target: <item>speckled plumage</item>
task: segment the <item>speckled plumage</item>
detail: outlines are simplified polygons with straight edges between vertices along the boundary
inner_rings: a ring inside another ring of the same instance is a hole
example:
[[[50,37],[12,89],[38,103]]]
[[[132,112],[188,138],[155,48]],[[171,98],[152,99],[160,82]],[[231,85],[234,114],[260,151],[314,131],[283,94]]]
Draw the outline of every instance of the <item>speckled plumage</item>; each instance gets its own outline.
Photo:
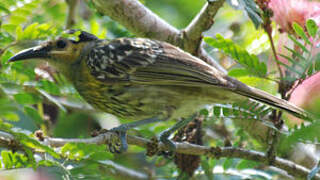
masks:
[[[95,47],[90,50],[86,56],[81,62],[80,68],[74,73],[75,80],[73,80],[76,88],[83,97],[91,104],[95,107],[101,110],[127,119],[138,120],[152,117],[167,118],[175,118],[188,116],[195,112],[205,105],[216,101],[220,102],[229,99],[221,87],[220,93],[218,89],[211,91],[209,86],[205,84],[205,80],[200,79],[201,74],[190,76],[182,76],[188,73],[193,73],[182,69],[180,71],[167,67],[169,63],[176,63],[176,65],[181,66],[180,58],[192,58],[192,56],[186,53],[179,57],[174,53],[182,53],[182,51],[166,43],[140,38],[132,39],[126,38],[122,38],[111,41],[99,41]],[[212,78],[210,83],[224,83]],[[185,69],[194,64],[184,63]],[[206,76],[211,76],[209,72]],[[208,65],[203,64],[205,68]],[[172,73],[164,72],[167,71]]]
[[[34,57],[46,59],[50,63],[57,67],[75,86],[84,99],[95,107],[101,110],[127,119],[138,120],[153,117],[164,119],[183,117],[190,115],[206,104],[215,103],[234,102],[240,99],[251,98],[270,105],[277,108],[283,109],[296,116],[305,118],[309,116],[305,111],[287,102],[262,91],[246,85],[224,74],[197,58],[168,43],[159,41],[141,38],[121,38],[109,41],[99,39],[93,35],[82,31],[78,41],[62,38],[48,42],[38,47],[32,48],[22,52],[11,58],[12,61],[26,59]]]
[[[262,91],[246,85],[235,79],[231,78],[197,58],[165,42],[141,38],[121,38],[110,41],[97,39],[94,35],[81,31],[77,41],[63,38],[48,42],[40,46],[28,49],[19,53],[10,59],[9,62],[20,60],[34,58],[44,59],[53,65],[69,79],[84,99],[96,108],[123,118],[140,121],[122,125],[113,129],[120,134],[121,144],[120,152],[127,149],[126,136],[126,130],[143,124],[154,122],[159,119],[163,120],[189,116],[207,104],[216,103],[233,102],[248,98],[256,100],[286,111],[298,117],[309,119],[309,114],[303,110],[283,100]],[[175,145],[168,139],[171,133],[188,123],[191,118],[186,118],[160,134],[160,140],[173,150]]]

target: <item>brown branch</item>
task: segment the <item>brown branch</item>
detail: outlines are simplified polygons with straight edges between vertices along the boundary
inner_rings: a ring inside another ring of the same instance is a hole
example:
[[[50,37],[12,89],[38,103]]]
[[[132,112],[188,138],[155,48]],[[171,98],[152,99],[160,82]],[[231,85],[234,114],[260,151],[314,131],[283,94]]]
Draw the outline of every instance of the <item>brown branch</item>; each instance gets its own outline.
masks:
[[[228,147],[216,148],[208,147],[186,143],[176,143],[176,152],[179,153],[193,155],[203,155],[208,157],[217,158],[225,157],[234,158],[240,158],[255,161],[266,164],[268,164],[268,157],[264,153],[255,151],[242,149],[240,148]],[[113,133],[107,132],[109,133],[102,134],[96,137],[84,139],[73,139],[51,138],[46,138],[45,142],[49,145],[55,147],[60,147],[67,143],[73,142],[74,143],[84,143],[103,144],[109,141]],[[296,177],[306,178],[310,170],[291,161],[276,157],[273,163],[274,166],[284,170]],[[127,139],[129,144],[135,145],[149,149],[152,143],[152,147],[158,147],[157,151],[165,151],[170,150],[161,143],[154,142],[140,137],[132,136],[128,136]],[[315,178],[320,179],[320,175],[317,175]]]
[[[66,2],[68,6],[68,12],[66,24],[66,29],[68,29],[75,25],[76,21],[76,13],[77,7],[79,3],[79,0],[66,0]]]
[[[216,3],[210,2],[206,4],[202,13],[200,12],[199,18],[195,18],[186,30],[189,31],[181,31],[177,29],[162,19],[147,8],[137,0],[92,0],[92,1],[96,8],[100,13],[108,16],[114,20],[118,22],[124,26],[130,31],[134,33],[138,36],[150,38],[168,42],[181,48],[201,58],[205,61],[225,73],[225,71],[215,60],[208,56],[202,48],[199,48],[201,43],[194,43],[193,39],[197,36],[201,37],[200,31],[204,31],[208,29],[207,25],[202,27],[195,27],[192,24],[205,24],[205,18],[207,18],[211,21],[216,12],[222,4],[223,4],[224,0],[220,0]],[[198,32],[194,35],[192,35],[190,40],[184,37],[183,32],[187,32],[190,37],[190,32]],[[191,52],[187,50],[199,50]],[[212,6],[217,4],[216,9]],[[207,12],[210,10],[214,12]]]
[[[136,0],[91,0],[95,5],[96,9],[101,13],[110,17],[114,20],[120,23],[124,26],[130,31],[134,33],[139,36],[165,41],[172,43],[176,41],[175,39],[179,31],[148,9],[142,4]]]
[[[186,28],[181,32],[183,32],[182,36],[183,35],[182,39],[184,43],[183,44],[183,49],[191,53],[196,55],[201,44],[202,38],[202,34],[203,32],[208,30],[214,23],[213,17],[215,16],[217,12],[221,7],[224,4],[225,0],[219,0],[215,1],[208,1],[197,15]]]
[[[119,178],[120,177],[125,178],[129,180],[137,180],[150,179],[150,177],[146,174],[133,170],[117,164],[111,161],[107,160],[103,161],[99,161],[99,163],[107,166],[101,166],[100,169],[108,173],[108,175]],[[104,140],[104,138],[108,139],[113,138],[110,136],[114,134],[111,133],[107,133],[102,136],[94,137],[96,138],[80,139],[72,139],[50,138],[44,138],[44,143],[50,145],[54,147],[60,147],[67,143],[77,143],[98,144],[103,144]],[[24,151],[24,148],[20,144],[15,138],[14,136],[9,133],[1,131],[0,132],[0,147],[4,147],[14,151],[19,150]]]
[[[234,158],[238,158],[250,160],[259,162],[268,165],[268,157],[262,152],[255,151],[251,150],[246,150],[241,148],[229,147],[209,147],[198,145],[186,143],[181,143],[175,142],[177,148],[176,149],[177,153],[193,155],[201,155],[213,158],[219,158],[223,157]],[[76,139],[78,138],[71,139],[57,138],[45,137],[43,143],[50,146],[55,147],[60,147],[68,143],[75,143],[98,144],[105,144],[111,141],[117,134],[112,132],[107,132],[92,138]],[[308,169],[291,161],[276,157],[273,162],[273,166],[284,170],[295,177],[306,178],[310,171],[310,169]],[[127,138],[128,144],[135,145],[148,149],[153,148],[152,151],[156,152],[169,150],[164,144],[149,140],[140,137],[128,135]],[[11,134],[4,132],[0,131],[0,138],[1,144],[5,147],[10,147],[10,143],[19,144],[19,143]],[[320,179],[320,175],[318,173],[315,179]]]

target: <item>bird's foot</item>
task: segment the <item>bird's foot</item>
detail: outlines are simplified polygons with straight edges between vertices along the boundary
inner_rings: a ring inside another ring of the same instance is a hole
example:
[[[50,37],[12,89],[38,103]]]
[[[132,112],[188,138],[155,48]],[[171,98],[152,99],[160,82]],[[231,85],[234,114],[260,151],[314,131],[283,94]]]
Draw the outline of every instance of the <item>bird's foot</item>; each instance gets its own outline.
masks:
[[[169,159],[172,159],[174,157],[176,149],[176,147],[175,143],[171,140],[169,139],[170,133],[171,135],[170,131],[164,130],[166,131],[161,132],[160,135],[159,139],[161,143],[162,142],[168,149],[168,151],[162,151],[157,155],[161,155]]]
[[[161,136],[161,134],[159,138],[155,137],[151,138],[151,141],[147,144],[146,155],[151,157],[152,156],[156,155],[158,156],[162,156],[166,158],[171,159],[174,157],[175,153],[175,146],[174,142],[165,137],[167,135]],[[161,141],[166,147],[169,147],[169,150],[164,151],[160,150],[160,146],[159,145]]]
[[[102,134],[110,132],[114,132],[113,134],[111,134],[108,144],[108,148],[111,153],[119,153],[124,152],[126,151],[128,147],[126,139],[126,130],[119,126],[110,130],[104,129],[93,131],[91,134],[92,137],[95,137]],[[115,132],[116,134],[114,134]]]
[[[115,152],[119,152],[119,153],[127,151],[128,147],[127,140],[126,141],[127,132],[128,130],[138,126],[147,124],[160,121],[158,118],[147,118],[149,119],[145,119],[129,123],[120,125],[120,126],[113,128],[110,130],[108,131],[115,132],[118,134],[118,143],[111,143],[111,148],[109,147],[110,150]]]
[[[170,132],[165,130],[166,131],[161,132],[160,135],[159,139],[161,143],[162,142],[169,150],[170,151],[174,151],[176,150],[176,146],[174,142],[173,141],[169,139],[169,137],[171,134]]]
[[[108,131],[117,133],[118,136],[116,136],[112,137],[109,144],[108,144],[110,152],[115,153],[119,153],[126,152],[128,148],[127,139],[126,141],[127,132],[127,128],[123,127],[123,125],[120,125],[120,126],[113,128]]]

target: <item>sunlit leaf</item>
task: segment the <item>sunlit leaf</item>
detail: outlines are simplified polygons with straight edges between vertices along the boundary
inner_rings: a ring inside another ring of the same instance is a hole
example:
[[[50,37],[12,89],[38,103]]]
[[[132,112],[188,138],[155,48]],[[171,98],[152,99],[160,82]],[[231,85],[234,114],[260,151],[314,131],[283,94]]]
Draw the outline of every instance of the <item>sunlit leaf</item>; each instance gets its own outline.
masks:
[[[244,49],[239,46],[228,39],[224,39],[220,34],[216,34],[216,38],[206,37],[204,39],[206,43],[213,47],[214,47],[224,51],[223,52],[230,56],[234,59],[240,64],[252,75],[260,77],[266,77],[267,75],[267,67],[265,63],[264,62],[260,62],[258,57],[256,55],[250,54]]]
[[[14,95],[14,99],[20,104],[38,104],[36,103],[40,102],[41,99],[35,94],[27,93],[19,93]]]
[[[306,28],[308,32],[308,33],[311,37],[315,38],[316,34],[318,30],[318,27],[316,23],[313,19],[308,19],[306,23]]]
[[[308,38],[305,32],[304,31],[303,27],[302,27],[298,24],[294,22],[292,26],[293,26],[293,28],[297,35],[301,37],[306,43],[311,44],[311,43]]]

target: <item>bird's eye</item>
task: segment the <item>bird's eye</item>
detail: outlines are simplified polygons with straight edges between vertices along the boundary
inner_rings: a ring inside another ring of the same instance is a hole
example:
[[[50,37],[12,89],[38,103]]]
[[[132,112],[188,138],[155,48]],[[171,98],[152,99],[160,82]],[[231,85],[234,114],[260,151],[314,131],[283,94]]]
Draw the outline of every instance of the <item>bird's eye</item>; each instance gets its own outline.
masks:
[[[58,48],[62,48],[61,49],[66,47],[67,43],[63,40],[58,40],[56,44]]]

